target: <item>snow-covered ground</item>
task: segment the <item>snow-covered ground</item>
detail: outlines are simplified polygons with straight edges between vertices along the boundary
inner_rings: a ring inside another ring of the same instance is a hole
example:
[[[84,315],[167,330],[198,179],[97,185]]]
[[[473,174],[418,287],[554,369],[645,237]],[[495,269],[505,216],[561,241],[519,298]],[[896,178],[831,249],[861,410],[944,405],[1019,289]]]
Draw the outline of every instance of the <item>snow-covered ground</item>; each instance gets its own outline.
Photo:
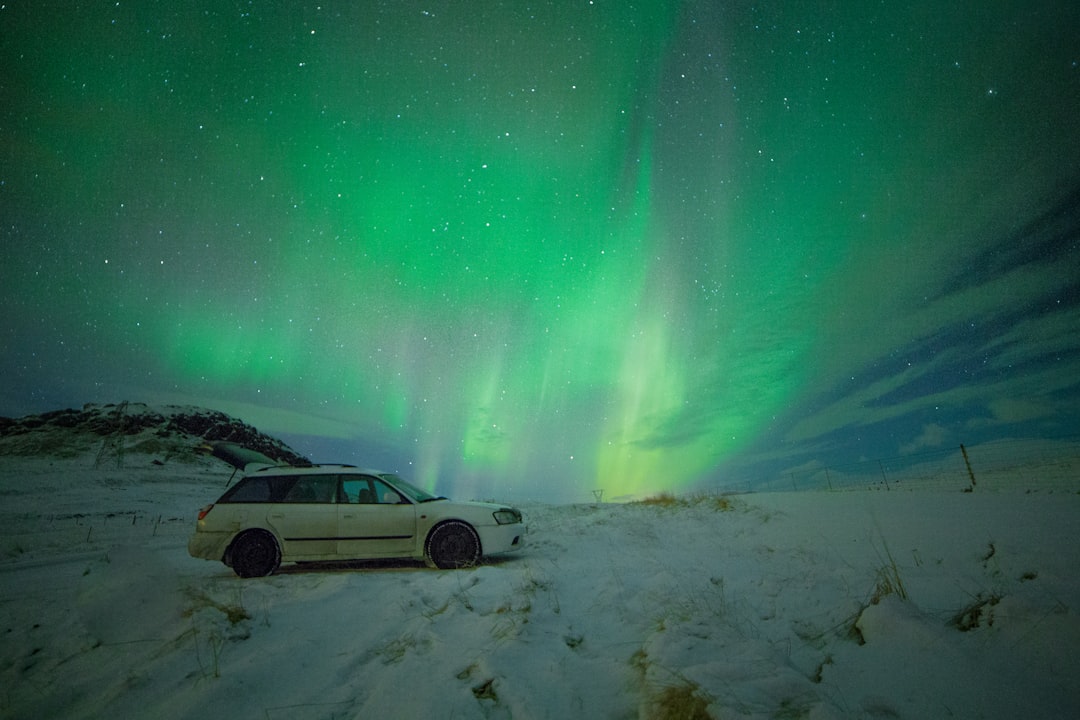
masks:
[[[876,491],[777,493],[694,498],[666,504],[523,505],[530,530],[525,550],[467,571],[438,571],[410,562],[284,568],[269,578],[243,581],[222,565],[189,558],[185,546],[197,509],[221,493],[230,471],[208,457],[186,464],[128,455],[122,468],[94,462],[94,454],[66,458],[0,457],[0,716],[4,718],[703,718],[1080,718],[1080,495],[1073,491]]]

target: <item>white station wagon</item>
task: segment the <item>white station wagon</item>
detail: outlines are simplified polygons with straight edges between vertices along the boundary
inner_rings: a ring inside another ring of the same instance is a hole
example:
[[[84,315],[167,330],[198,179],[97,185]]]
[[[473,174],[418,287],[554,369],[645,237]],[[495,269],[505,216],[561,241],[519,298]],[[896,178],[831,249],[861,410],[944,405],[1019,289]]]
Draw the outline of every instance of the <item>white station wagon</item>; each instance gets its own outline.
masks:
[[[508,506],[474,502],[455,502],[423,492],[394,474],[342,465],[282,466],[263,455],[231,443],[215,443],[212,454],[243,470],[245,476],[212,504],[199,511],[196,528],[187,545],[190,556],[222,562],[242,577],[257,577],[272,574],[282,562],[305,562],[395,558],[422,559],[440,568],[473,567],[482,556],[514,551],[522,547],[526,530],[520,510]]]

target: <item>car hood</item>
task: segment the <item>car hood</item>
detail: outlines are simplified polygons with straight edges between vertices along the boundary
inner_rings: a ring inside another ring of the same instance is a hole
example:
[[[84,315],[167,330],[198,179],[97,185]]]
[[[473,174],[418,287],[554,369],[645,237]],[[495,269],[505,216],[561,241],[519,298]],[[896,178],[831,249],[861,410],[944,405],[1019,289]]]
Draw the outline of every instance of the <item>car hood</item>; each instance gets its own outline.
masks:
[[[491,522],[492,514],[501,510],[512,510],[521,514],[521,511],[510,504],[504,504],[474,501],[460,501],[445,499],[420,503],[416,506],[421,510],[439,508],[438,514],[444,516],[456,516],[474,522]]]
[[[477,501],[461,501],[440,497],[435,499],[419,503],[421,507],[426,505],[439,506],[447,506],[464,507],[489,510],[493,511],[512,508],[512,505]]]

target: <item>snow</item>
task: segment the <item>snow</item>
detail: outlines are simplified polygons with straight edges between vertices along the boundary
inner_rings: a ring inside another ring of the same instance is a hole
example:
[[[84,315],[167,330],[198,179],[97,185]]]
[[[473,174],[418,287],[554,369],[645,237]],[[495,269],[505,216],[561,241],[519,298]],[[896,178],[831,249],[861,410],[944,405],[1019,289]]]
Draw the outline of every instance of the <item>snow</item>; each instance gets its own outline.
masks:
[[[322,718],[665,718],[669,717],[756,718],[1080,718],[1080,548],[1080,496],[1074,491],[1009,488],[1008,483],[968,493],[924,486],[916,490],[776,493],[681,498],[669,503],[550,505],[526,503],[527,547],[469,570],[439,572],[414,561],[285,567],[272,577],[242,581],[223,565],[189,558],[185,546],[198,508],[219,496],[232,470],[209,458],[154,464],[148,456],[127,455],[121,467],[96,467],[93,449],[72,458],[0,456],[0,718],[197,717]]]

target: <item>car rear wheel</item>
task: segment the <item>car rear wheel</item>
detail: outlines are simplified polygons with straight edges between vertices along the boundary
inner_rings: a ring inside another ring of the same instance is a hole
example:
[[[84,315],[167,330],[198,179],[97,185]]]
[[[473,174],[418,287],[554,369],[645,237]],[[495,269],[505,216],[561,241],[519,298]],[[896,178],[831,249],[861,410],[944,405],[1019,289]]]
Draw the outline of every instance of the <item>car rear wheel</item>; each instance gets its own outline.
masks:
[[[233,543],[230,550],[229,563],[237,575],[243,578],[260,577],[273,573],[279,565],[281,557],[280,550],[274,537],[264,531],[253,530],[240,535]]]
[[[434,528],[428,538],[427,553],[432,562],[440,569],[454,569],[474,566],[479,559],[481,552],[479,537],[471,526],[461,521],[449,521]]]

